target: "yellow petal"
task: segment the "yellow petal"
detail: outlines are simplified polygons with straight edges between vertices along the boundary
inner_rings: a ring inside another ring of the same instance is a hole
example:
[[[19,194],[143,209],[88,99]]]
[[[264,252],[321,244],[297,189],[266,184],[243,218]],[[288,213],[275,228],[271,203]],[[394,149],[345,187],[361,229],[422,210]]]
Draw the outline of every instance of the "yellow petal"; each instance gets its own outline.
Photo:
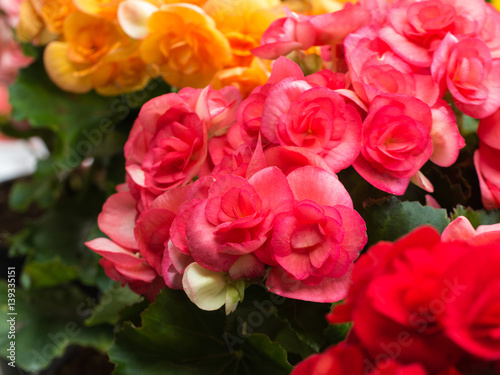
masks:
[[[74,5],[81,11],[90,15],[108,18],[109,19],[116,19],[116,15],[119,4],[124,0],[73,0]]]
[[[20,5],[20,9],[19,13],[20,17],[19,23],[16,30],[17,38],[22,42],[31,42],[34,38],[40,34],[44,26],[42,19],[39,16],[30,1],[23,1]]]
[[[51,79],[57,86],[66,91],[77,93],[84,93],[90,91],[92,87],[89,75],[83,75],[79,74],[79,67],[69,62],[67,58],[68,47],[68,43],[55,41],[48,44],[44,52],[44,62],[47,73]]]

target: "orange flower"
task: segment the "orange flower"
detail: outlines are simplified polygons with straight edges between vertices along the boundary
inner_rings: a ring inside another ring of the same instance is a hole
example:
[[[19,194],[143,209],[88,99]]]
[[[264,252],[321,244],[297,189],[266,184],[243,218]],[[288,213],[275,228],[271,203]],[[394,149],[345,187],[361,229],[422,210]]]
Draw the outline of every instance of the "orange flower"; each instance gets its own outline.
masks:
[[[270,72],[269,66],[268,66],[261,60],[255,57],[249,67],[235,67],[222,70],[218,72],[211,83],[212,87],[217,90],[230,85],[234,86],[240,90],[243,98],[246,98],[252,92],[255,87],[263,85],[267,82]]]
[[[76,10],[71,0],[31,0],[33,7],[36,11],[43,21],[45,26],[50,33],[57,34],[62,33],[65,19]]]
[[[250,50],[260,45],[260,40],[264,32],[274,20],[284,15],[279,0],[208,0],[205,4],[203,8],[215,21],[218,29],[226,36],[230,43],[233,55],[233,60],[230,66],[249,66],[253,58]]]
[[[34,40],[41,33],[44,28],[44,24],[43,21],[36,11],[31,1],[24,1],[20,4],[19,15],[19,22],[16,29],[16,34],[18,39],[22,42],[30,42]]]
[[[153,64],[158,67],[164,80],[170,84],[179,87],[189,87],[200,88],[206,86],[211,80],[217,71],[223,68],[230,62],[232,57],[229,42],[220,31],[216,29],[214,20],[210,17],[200,8],[193,5],[183,3],[163,6],[149,18],[148,23],[149,34],[143,41],[141,47],[141,56],[146,63]]]
[[[66,18],[76,10],[71,0],[27,0],[20,3],[19,16],[19,23],[17,26],[16,33],[20,41],[25,42],[32,42],[38,45],[43,45],[53,40],[57,39],[58,35],[63,32],[63,25]]]
[[[98,93],[102,95],[117,95],[125,92],[129,92],[143,89],[147,84],[154,73],[148,70],[146,65],[139,56],[139,52],[140,42],[134,42],[127,47],[112,53],[103,60],[98,69],[95,69],[91,76],[91,83]]]
[[[44,62],[48,74],[55,84],[67,91],[81,93],[89,91],[92,87],[90,73],[97,69],[100,62],[112,51],[118,48],[121,44],[128,39],[116,25],[102,18],[95,17],[79,12],[75,12],[68,17],[64,25],[64,41],[54,41],[47,46],[44,53]]]

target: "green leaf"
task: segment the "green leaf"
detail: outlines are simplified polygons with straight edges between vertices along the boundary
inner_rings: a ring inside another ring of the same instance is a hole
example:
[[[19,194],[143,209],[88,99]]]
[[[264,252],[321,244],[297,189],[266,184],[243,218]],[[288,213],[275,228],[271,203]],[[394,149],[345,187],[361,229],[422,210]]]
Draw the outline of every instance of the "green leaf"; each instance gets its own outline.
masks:
[[[30,181],[19,181],[14,184],[9,193],[9,205],[12,210],[22,212],[27,210],[33,202],[38,201],[40,205],[46,206],[40,202],[51,202],[52,200],[47,198],[47,194],[52,195],[50,192],[52,184],[50,180],[41,181],[36,180]]]
[[[27,288],[33,288],[33,289],[49,287],[68,282],[77,279],[78,275],[78,268],[75,266],[69,266],[62,261],[60,257],[56,257],[50,260],[41,262],[35,261],[28,262],[23,269],[23,285]]]
[[[425,224],[433,226],[441,232],[449,223],[446,210],[442,209],[435,209],[429,206],[423,206],[417,202],[401,202],[394,196],[379,202],[372,202],[362,213],[367,225],[368,246],[382,240],[389,241],[393,241],[408,233],[415,228]]]
[[[142,374],[146,375],[167,374],[183,375],[192,374],[246,374],[251,375],[259,373],[287,374],[292,370],[286,359],[286,352],[277,343],[273,343],[266,335],[256,334],[243,338],[224,332],[225,316],[222,311],[207,312],[199,309],[189,301],[183,292],[165,289],[157,296],[156,300],[142,315],[142,327],[138,328],[127,322],[116,335],[115,342],[109,352],[110,360],[116,364],[115,375]]]
[[[500,210],[494,210],[488,211],[484,210],[474,210],[468,207],[467,208],[460,205],[455,208],[455,209],[451,217],[452,220],[456,219],[459,216],[465,216],[470,221],[474,228],[476,228],[481,225],[488,225],[500,223]]]
[[[84,326],[82,313],[88,304],[87,296],[83,294],[75,286],[68,286],[64,288],[51,288],[40,290],[30,295],[19,287],[16,291],[14,316],[6,315],[10,310],[6,300],[2,298],[0,309],[5,318],[0,319],[0,352],[2,357],[6,357],[11,341],[15,342],[16,354],[16,366],[28,371],[38,371],[48,366],[53,359],[62,355],[69,345],[76,344],[92,346],[101,351],[106,351],[112,343],[112,325],[103,325],[88,327]],[[8,334],[10,326],[7,319],[15,317],[15,338],[9,338]],[[6,282],[0,282],[0,295],[7,296],[7,286]]]
[[[115,284],[113,288],[108,291],[101,296],[99,303],[93,310],[90,317],[84,322],[88,326],[92,326],[104,323],[106,323],[114,325],[120,320],[120,312],[124,307],[132,305],[142,300],[143,297],[131,291],[128,286],[122,287],[118,284]]]
[[[28,120],[34,129],[48,129],[55,134],[51,147],[52,155],[51,166],[52,174],[62,180],[73,170],[78,167],[86,157],[95,156],[111,155],[122,150],[124,142],[140,107],[147,101],[162,94],[170,92],[170,87],[159,80],[152,80],[147,87],[139,91],[114,97],[105,97],[93,92],[85,94],[75,94],[63,91],[53,84],[44,69],[43,62],[40,60],[21,70],[15,82],[9,89],[11,103],[13,108],[12,117],[16,120]]]
[[[77,278],[87,285],[95,285],[101,281],[105,281],[103,287],[112,285],[110,279],[103,274],[102,267],[98,264],[99,256],[83,245],[95,227],[98,214],[102,207],[105,197],[103,192],[89,185],[74,197],[62,200],[54,207],[38,218],[29,222],[24,231],[15,237],[11,254],[22,254],[27,256],[26,274],[23,278],[26,287],[30,286],[35,288],[63,283]],[[48,274],[44,271],[55,271]]]
[[[320,352],[327,344],[323,331],[327,328],[328,324],[326,319],[326,315],[331,310],[331,303],[313,303],[299,300],[287,299],[284,303],[278,306],[278,315],[289,323],[291,328],[302,342],[309,346],[312,352]]]

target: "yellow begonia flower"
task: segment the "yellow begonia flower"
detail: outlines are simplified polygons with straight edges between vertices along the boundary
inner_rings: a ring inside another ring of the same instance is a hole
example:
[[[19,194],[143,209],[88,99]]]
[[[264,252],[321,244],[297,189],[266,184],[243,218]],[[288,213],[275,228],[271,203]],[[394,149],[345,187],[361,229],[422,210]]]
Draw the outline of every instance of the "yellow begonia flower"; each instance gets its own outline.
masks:
[[[203,8],[215,21],[218,29],[224,34],[229,41],[232,49],[233,59],[231,66],[249,66],[253,58],[250,50],[259,46],[262,35],[273,21],[280,17],[284,16],[280,0],[208,0],[205,4]]]
[[[239,89],[244,99],[251,93],[253,89],[266,83],[270,74],[270,70],[269,63],[265,63],[261,60],[255,57],[249,67],[235,67],[222,70],[218,72],[211,83],[213,89],[219,89],[231,85]]]
[[[89,91],[92,87],[91,74],[108,54],[119,47],[123,43],[129,40],[119,27],[103,18],[94,17],[77,11],[67,17],[64,27],[64,41],[55,41],[50,43],[44,51],[44,61],[47,73],[56,85],[67,91],[81,93]]]
[[[143,89],[154,74],[148,70],[146,65],[140,57],[139,52],[140,42],[135,42],[124,48],[107,55],[99,65],[98,69],[94,70],[91,76],[91,85],[96,91],[102,95],[110,96]]]
[[[25,43],[33,41],[42,31],[44,27],[43,21],[34,8],[31,1],[24,1],[20,4],[19,17],[19,22],[16,29],[16,33],[17,37],[20,41]]]
[[[19,38],[22,42],[32,42],[43,45],[57,38],[63,31],[63,27],[65,19],[76,10],[71,0],[28,0],[21,3],[20,10],[20,20],[16,31]]]
[[[54,34],[58,34],[62,33],[65,19],[76,10],[71,0],[31,0],[34,8],[42,19],[48,31]]]
[[[146,63],[157,66],[164,80],[173,86],[201,88],[206,86],[212,79],[216,72],[226,66],[232,59],[231,49],[227,39],[216,27],[214,20],[210,17],[200,8],[193,5],[183,3],[163,6],[149,18],[148,23],[149,35],[142,41],[141,50],[141,56]]]

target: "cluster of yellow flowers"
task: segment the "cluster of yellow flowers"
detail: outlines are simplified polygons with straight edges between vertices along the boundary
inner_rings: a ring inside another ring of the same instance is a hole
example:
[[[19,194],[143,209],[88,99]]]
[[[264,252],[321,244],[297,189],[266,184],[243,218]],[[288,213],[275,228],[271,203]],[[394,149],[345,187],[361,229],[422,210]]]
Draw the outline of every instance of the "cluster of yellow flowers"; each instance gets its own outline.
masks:
[[[245,97],[254,87],[265,83],[269,74],[269,63],[253,57],[250,50],[258,46],[263,33],[274,20],[284,16],[284,7],[306,14],[316,14],[338,10],[344,1],[321,0],[189,0],[181,3],[168,0],[26,0],[21,4],[20,20],[17,30],[18,38],[23,41],[47,46],[44,53],[44,62],[48,74],[55,84],[69,92],[84,93],[94,89],[102,95],[113,95],[141,89],[153,78],[159,75],[172,86],[200,88],[210,84],[216,89],[230,84],[237,86]]]

